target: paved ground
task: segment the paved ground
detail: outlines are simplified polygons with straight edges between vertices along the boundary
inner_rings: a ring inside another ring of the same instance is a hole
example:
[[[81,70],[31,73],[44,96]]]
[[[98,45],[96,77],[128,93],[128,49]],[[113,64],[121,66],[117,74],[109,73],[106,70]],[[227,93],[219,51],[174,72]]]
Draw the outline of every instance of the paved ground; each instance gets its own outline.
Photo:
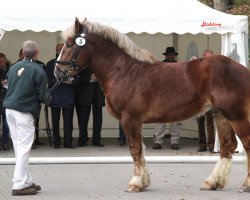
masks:
[[[31,199],[44,200],[85,199],[89,200],[96,199],[115,200],[119,199],[130,200],[146,199],[149,200],[154,199],[161,200],[165,199],[178,200],[207,200],[224,200],[233,199],[242,200],[249,199],[249,193],[238,193],[237,190],[242,183],[246,176],[246,167],[245,163],[233,163],[229,184],[221,191],[203,191],[199,190],[205,178],[210,174],[214,167],[214,163],[208,163],[204,164],[198,163],[149,163],[148,167],[151,177],[151,186],[143,192],[137,193],[126,193],[127,185],[132,176],[133,166],[131,163],[123,164],[31,164],[30,168],[35,182],[42,186],[42,190],[37,196],[11,197],[11,190],[14,165],[4,165],[0,163],[0,199]],[[129,152],[127,147],[115,147],[116,140],[114,138],[104,139],[103,142],[106,146],[103,148],[94,147],[90,146],[73,149],[56,149],[49,147],[45,137],[43,140],[46,144],[32,151],[31,157],[82,157],[129,156]],[[194,139],[181,138],[181,148],[179,151],[169,150],[169,139],[167,138],[162,150],[152,150],[152,138],[145,138],[145,143],[147,147],[146,156],[187,156],[214,157],[219,156],[208,152],[202,153],[197,153],[198,141]],[[14,158],[13,150],[8,152],[0,151],[0,160],[6,158]],[[243,154],[235,154],[237,158]]]
[[[122,147],[116,147],[116,142],[117,142],[116,138],[106,138],[102,139],[102,143],[105,144],[105,148],[95,147],[90,145],[83,147],[78,147],[74,149],[65,149],[63,148],[59,149],[55,149],[52,147],[50,147],[47,138],[42,138],[41,140],[46,144],[40,146],[36,149],[32,150],[31,157],[42,157],[47,156],[45,157],[70,156],[75,156],[73,157],[82,156],[130,156],[127,144]],[[194,138],[180,138],[180,150],[178,151],[170,149],[170,143],[169,138],[164,138],[164,143],[161,150],[153,150],[152,148],[153,142],[153,138],[144,138],[144,143],[146,146],[146,156],[160,156],[173,155],[171,156],[178,155],[209,155],[213,156],[215,154],[210,154],[209,152],[199,153],[196,151],[198,147],[198,139]],[[10,152],[0,151],[1,157],[5,158],[14,157],[12,148]],[[76,144],[76,138],[73,143]]]

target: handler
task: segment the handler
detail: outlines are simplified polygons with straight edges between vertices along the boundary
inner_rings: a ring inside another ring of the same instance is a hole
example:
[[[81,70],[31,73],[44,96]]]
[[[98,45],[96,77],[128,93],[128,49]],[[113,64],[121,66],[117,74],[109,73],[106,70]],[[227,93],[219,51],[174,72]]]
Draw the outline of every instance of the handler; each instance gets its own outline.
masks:
[[[35,129],[34,120],[39,113],[38,111],[40,102],[47,104],[50,102],[51,98],[47,84],[47,79],[45,71],[37,64],[32,61],[36,60],[38,53],[37,44],[33,41],[27,41],[23,43],[23,52],[24,60],[18,62],[11,67],[7,75],[8,85],[8,89],[4,103],[4,107],[6,108],[6,116],[9,127],[16,159],[16,163],[14,172],[12,196],[23,195],[32,195],[37,194],[37,191],[41,190],[41,186],[33,184],[31,175],[28,168],[29,157],[34,137]]]

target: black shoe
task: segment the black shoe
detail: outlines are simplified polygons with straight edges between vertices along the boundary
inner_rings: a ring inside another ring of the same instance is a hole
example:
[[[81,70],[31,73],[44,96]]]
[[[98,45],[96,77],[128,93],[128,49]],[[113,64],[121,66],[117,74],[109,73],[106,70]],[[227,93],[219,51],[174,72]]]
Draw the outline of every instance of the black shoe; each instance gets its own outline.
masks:
[[[37,147],[33,142],[31,149],[36,149]]]
[[[45,143],[38,141],[40,140],[35,140],[34,144],[37,145],[43,145]]]
[[[104,144],[98,143],[92,143],[92,146],[100,147],[104,147]]]
[[[126,143],[126,141],[118,140],[117,144],[115,145],[118,147],[124,146]]]
[[[12,190],[12,196],[16,196],[27,195],[33,195],[37,194],[37,190],[33,188],[29,187],[27,187],[25,188],[16,190]]]
[[[60,149],[61,148],[59,144],[55,144],[57,145],[54,145],[55,150],[56,149]]]
[[[201,146],[196,150],[199,152],[203,152],[207,151],[207,148],[205,146]],[[211,151],[210,150],[210,152],[211,152]]]
[[[64,148],[76,149],[75,148],[75,146],[73,145],[68,145],[64,144]]]
[[[157,143],[154,143],[153,145],[153,149],[161,149],[161,144]]]
[[[8,144],[4,144],[3,146],[2,144],[2,149],[5,151],[9,151],[9,147]]]
[[[214,148],[213,147],[209,147],[208,149],[210,153],[212,153]]]
[[[175,143],[173,144],[171,144],[171,149],[175,150],[179,150],[179,145]]]
[[[37,191],[41,190],[41,186],[40,185],[36,185],[34,182],[31,186],[28,187],[31,188],[32,188],[36,190]]]

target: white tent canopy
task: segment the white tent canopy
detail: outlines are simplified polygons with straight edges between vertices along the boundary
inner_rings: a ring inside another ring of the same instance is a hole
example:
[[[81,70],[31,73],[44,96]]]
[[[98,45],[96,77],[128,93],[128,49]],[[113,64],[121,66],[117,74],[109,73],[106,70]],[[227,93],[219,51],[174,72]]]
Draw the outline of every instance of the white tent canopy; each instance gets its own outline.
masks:
[[[57,1],[40,1],[41,3],[28,0],[21,1],[11,0],[1,2],[0,25],[1,29],[8,31],[16,29],[23,31],[27,30],[40,31],[46,30],[52,32],[65,29],[76,16],[83,19],[85,17],[98,22],[109,25],[124,33],[130,32],[141,33],[141,32],[154,33],[160,32],[166,34],[174,32],[179,34],[190,33],[194,34],[201,33],[209,34],[214,32],[222,34],[230,32],[233,33],[247,33],[248,29],[246,16],[233,16],[214,10],[195,0],[177,0],[173,1],[167,0],[150,0],[138,1],[128,0],[124,1],[108,0],[103,1],[99,0],[84,1],[80,0],[71,0],[67,2]]]
[[[247,16],[234,16],[217,11],[206,6],[195,0],[177,0],[173,1],[167,0],[146,0],[142,1],[126,0],[127,1],[107,0],[104,1],[98,0],[85,1],[81,0],[72,0],[68,1],[48,0],[41,1],[25,0],[20,1],[12,0],[1,2],[0,23],[0,29],[4,31],[20,30],[21,31],[31,30],[37,32],[45,30],[50,32],[63,31],[73,22],[76,16],[82,21],[86,16],[89,21],[94,21],[111,26],[123,33],[133,32],[138,33],[146,32],[151,34],[158,33],[168,34],[173,33],[181,34],[188,33],[196,34],[201,33],[207,34],[216,33],[222,34],[222,54],[229,56],[233,49],[235,43],[238,47],[237,51],[240,56],[239,62],[246,66],[248,53],[247,46],[248,24]],[[0,39],[2,34],[0,30]]]

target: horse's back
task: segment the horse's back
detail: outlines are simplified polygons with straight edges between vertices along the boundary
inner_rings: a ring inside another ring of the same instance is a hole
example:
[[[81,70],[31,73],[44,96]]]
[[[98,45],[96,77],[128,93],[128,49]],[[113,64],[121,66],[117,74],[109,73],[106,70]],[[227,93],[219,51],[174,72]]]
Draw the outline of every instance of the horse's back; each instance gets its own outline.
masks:
[[[208,105],[218,108],[228,114],[232,108],[238,108],[241,115],[245,115],[244,107],[247,107],[250,99],[250,74],[249,70],[240,64],[227,57],[219,55],[203,58],[188,62],[178,63],[159,63],[155,70],[152,74],[154,77],[158,76],[158,79],[152,80],[154,83],[155,89],[152,96],[153,97],[149,108],[151,116],[153,116],[161,121],[176,121],[186,119],[191,116],[207,109]],[[159,110],[155,112],[151,110]]]
[[[209,88],[210,100],[214,107],[218,108],[222,113],[225,117],[231,120],[238,120],[244,118],[248,114],[247,108],[250,108],[250,72],[247,68],[235,61],[225,56],[220,55],[216,55],[205,59],[201,62],[205,62],[208,67],[210,71],[209,77]]]

